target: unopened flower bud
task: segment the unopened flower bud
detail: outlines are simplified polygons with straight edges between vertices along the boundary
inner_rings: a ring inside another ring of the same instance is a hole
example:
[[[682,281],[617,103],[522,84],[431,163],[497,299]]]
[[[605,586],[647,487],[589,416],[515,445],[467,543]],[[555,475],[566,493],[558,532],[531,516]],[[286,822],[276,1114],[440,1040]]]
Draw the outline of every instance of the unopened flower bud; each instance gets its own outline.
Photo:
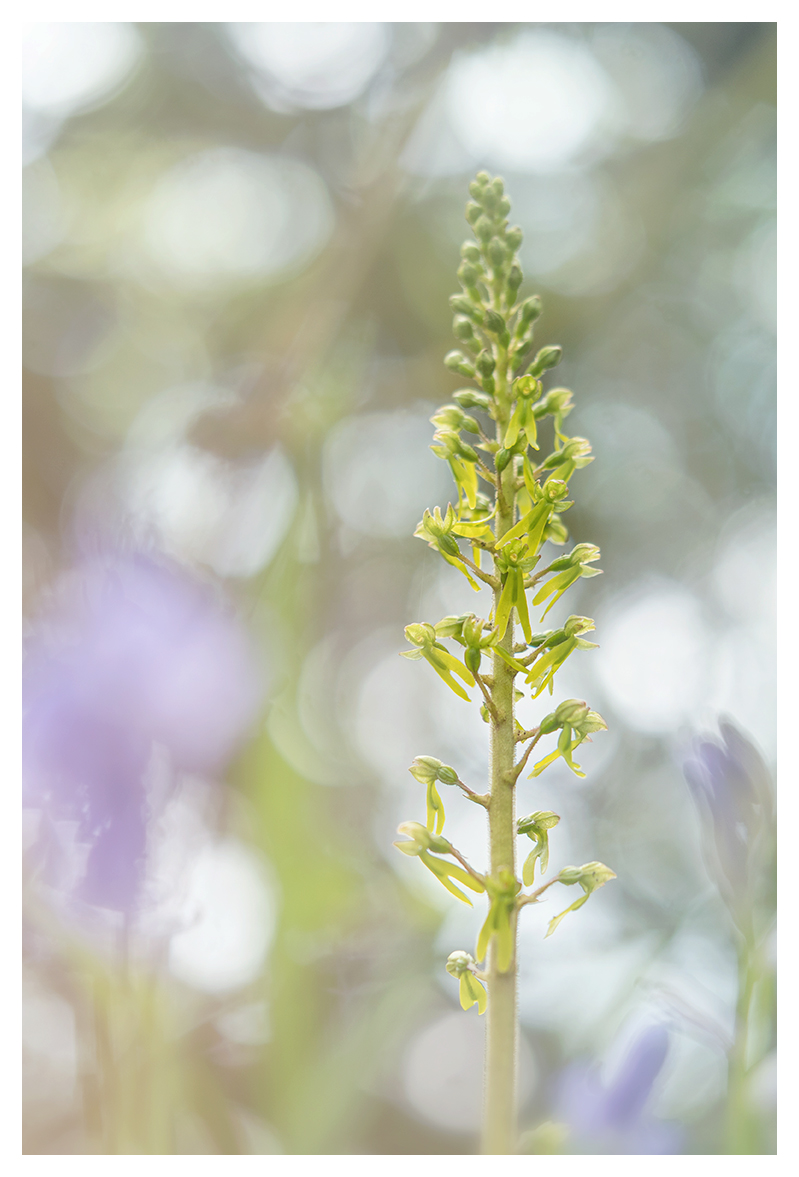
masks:
[[[460,282],[467,288],[474,288],[482,273],[469,261],[463,261],[458,269],[457,275]]]
[[[467,240],[461,246],[460,251],[461,257],[465,260],[474,264],[479,264],[481,260],[481,256],[479,248],[473,240]]]
[[[480,205],[470,201],[466,206],[465,212],[465,216],[468,223],[473,226],[482,215],[482,209]]]
[[[461,352],[457,350],[452,350],[444,357],[444,364],[449,370],[468,377],[474,377],[475,373],[475,367],[467,357]]]
[[[506,468],[512,456],[512,451],[508,450],[503,447],[496,452],[495,459],[495,469],[500,473]]]
[[[514,263],[509,271],[507,279],[507,284],[512,296],[515,296],[516,292],[522,284],[523,278],[522,270],[518,264]]]
[[[562,357],[562,348],[558,345],[552,345],[540,349],[529,369],[529,373],[535,376],[539,376],[545,371],[554,367],[559,363]]]
[[[554,470],[564,465],[568,466],[568,470],[563,473],[563,479],[567,480],[575,468],[580,468],[590,463],[594,459],[590,456],[591,446],[587,439],[576,437],[568,440],[565,446],[560,450],[555,451],[546,458],[543,464],[545,468]]]
[[[477,370],[484,378],[492,375],[495,369],[495,360],[491,352],[484,348],[478,355],[476,361]]]
[[[482,636],[483,624],[481,619],[477,618],[474,614],[470,614],[464,619],[462,635],[468,646],[476,646],[480,643]]]
[[[461,636],[465,615],[449,615],[436,624],[435,630],[438,637],[448,637]]]
[[[566,455],[563,450],[557,450],[548,455],[543,464],[545,469],[555,469],[563,464],[568,460]]]
[[[493,224],[485,215],[481,215],[473,225],[473,227],[476,237],[482,242],[487,243],[490,239],[493,233]]]
[[[511,202],[506,196],[502,196],[498,203],[496,211],[503,218],[507,216],[510,211],[511,206]]]
[[[559,724],[568,724],[573,726],[578,723],[587,716],[590,709],[587,703],[582,700],[570,699],[562,702],[554,712]]]
[[[493,237],[489,243],[487,251],[489,258],[495,268],[500,268],[505,264],[507,257],[505,248],[499,238]]]
[[[457,339],[464,343],[468,343],[474,340],[474,330],[471,322],[466,316],[458,316],[454,319],[453,326],[453,333]]]
[[[427,783],[437,779],[438,769],[442,766],[442,762],[436,758],[431,756],[416,756],[409,769],[410,773],[421,783]]]
[[[476,390],[467,389],[457,391],[453,394],[453,398],[459,406],[465,409],[473,408],[478,409],[487,410],[491,402],[489,397],[485,394]]]
[[[551,389],[539,404],[535,406],[534,412],[536,417],[542,417],[549,413],[565,415],[572,409],[572,392],[564,388]]]
[[[523,240],[523,234],[522,229],[518,226],[512,226],[506,231],[505,238],[508,247],[515,253],[520,247]]]
[[[440,429],[434,435],[434,439],[446,448],[450,454],[470,462],[478,462],[478,456],[474,449],[461,439],[458,433],[447,429]]]
[[[493,310],[486,311],[484,323],[486,329],[495,334],[502,334],[506,329],[505,321],[501,314]]]
[[[482,309],[476,305],[473,301],[463,294],[455,294],[450,296],[449,303],[454,312],[466,316],[475,322],[482,323],[484,316]]]
[[[462,427],[465,415],[459,407],[451,405],[446,405],[439,408],[436,412],[429,420],[439,428],[459,429]]]
[[[538,318],[541,313],[542,307],[541,299],[538,295],[534,295],[524,301],[521,306],[519,312],[519,323],[526,325]]]

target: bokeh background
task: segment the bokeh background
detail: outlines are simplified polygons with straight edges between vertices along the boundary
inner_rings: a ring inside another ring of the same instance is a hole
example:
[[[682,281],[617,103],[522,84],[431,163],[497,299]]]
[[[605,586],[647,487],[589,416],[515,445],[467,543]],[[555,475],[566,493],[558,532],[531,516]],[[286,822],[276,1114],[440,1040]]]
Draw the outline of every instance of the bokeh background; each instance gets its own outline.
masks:
[[[545,309],[536,338],[565,347],[557,379],[576,393],[569,431],[591,438],[597,460],[573,479],[572,538],[601,545],[603,577],[580,582],[555,611],[595,617],[599,650],[575,656],[558,676],[556,698],[585,697],[609,722],[584,755],[585,782],[561,766],[520,787],[519,811],[554,808],[564,819],[552,836],[553,867],[600,858],[619,876],[543,942],[553,903],[525,911],[521,934],[522,1120],[528,1152],[774,1152],[773,850],[768,767],[774,758],[775,216],[775,26],[770,24],[225,24],[32,24],[24,40],[24,507],[25,697],[24,1150],[29,1153],[459,1154],[477,1149],[483,1021],[461,1011],[443,961],[455,947],[471,950],[481,915],[460,905],[391,845],[397,823],[423,816],[423,795],[406,768],[417,753],[435,754],[479,787],[488,767],[485,725],[422,664],[400,660],[404,624],[480,607],[466,583],[411,534],[423,510],[451,497],[448,469],[430,453],[430,414],[464,382],[444,369],[468,181],[479,167],[503,175],[524,237],[525,293],[541,293]],[[447,793],[448,834],[479,866],[486,857],[480,812]]]

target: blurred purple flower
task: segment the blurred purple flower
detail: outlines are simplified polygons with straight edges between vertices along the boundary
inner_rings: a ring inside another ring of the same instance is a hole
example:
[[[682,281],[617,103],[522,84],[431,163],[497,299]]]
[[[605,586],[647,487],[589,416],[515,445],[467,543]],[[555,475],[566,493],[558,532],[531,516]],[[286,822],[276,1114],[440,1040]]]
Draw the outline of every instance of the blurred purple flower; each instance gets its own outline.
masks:
[[[47,880],[88,903],[129,913],[135,908],[145,863],[149,809],[147,772],[155,746],[167,749],[173,769],[213,775],[221,769],[256,716],[262,696],[262,683],[246,634],[210,588],[176,565],[140,553],[91,562],[76,570],[67,587],[29,642],[23,677],[23,763],[25,802],[43,812],[40,848]],[[63,847],[70,834],[85,858],[81,878],[75,879],[75,856]]]
[[[746,921],[752,905],[753,890],[761,879],[768,850],[769,835],[773,834],[773,809],[769,771],[757,749],[728,719],[719,722],[722,744],[708,736],[694,740],[691,755],[683,762],[683,772],[701,814],[705,836],[705,849],[709,867],[729,908],[739,924]]]
[[[597,1068],[578,1063],[566,1068],[558,1086],[556,1117],[569,1126],[573,1148],[575,1152],[617,1155],[626,1154],[673,1154],[680,1151],[681,1133],[677,1126],[658,1120],[645,1112],[653,1086],[664,1064],[668,1050],[668,1029],[663,1025],[655,1025],[646,1030],[636,1039],[610,1082],[603,1085]]]

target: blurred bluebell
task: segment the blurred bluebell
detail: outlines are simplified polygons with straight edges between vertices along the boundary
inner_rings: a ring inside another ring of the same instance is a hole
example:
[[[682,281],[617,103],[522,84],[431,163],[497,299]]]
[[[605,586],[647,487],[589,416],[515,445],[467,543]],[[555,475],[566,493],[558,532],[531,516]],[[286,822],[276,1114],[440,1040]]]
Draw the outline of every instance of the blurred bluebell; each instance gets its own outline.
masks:
[[[145,866],[148,821],[154,816],[152,789],[148,789],[148,771],[155,748],[166,749],[171,770],[213,775],[220,771],[256,715],[263,692],[259,672],[245,632],[212,588],[177,565],[139,552],[92,560],[74,570],[32,632],[24,668],[23,772],[25,804],[42,812],[37,850],[46,883],[84,902],[130,914],[135,909]]]
[[[668,1052],[669,1034],[666,1025],[658,1024],[645,1029],[633,1042],[619,1067],[609,1082],[603,1083],[596,1067],[575,1063],[564,1071],[559,1081],[556,1104],[556,1118],[570,1127],[569,1152],[607,1154],[674,1154],[681,1150],[681,1132],[676,1126],[655,1118],[647,1109],[654,1084],[663,1067]]]
[[[701,814],[704,846],[709,868],[722,896],[739,926],[745,931],[751,920],[752,906],[762,885],[766,880],[773,844],[773,803],[769,770],[757,749],[729,719],[722,719],[719,724],[721,742],[706,735],[695,740],[690,754],[683,762],[684,775]]]

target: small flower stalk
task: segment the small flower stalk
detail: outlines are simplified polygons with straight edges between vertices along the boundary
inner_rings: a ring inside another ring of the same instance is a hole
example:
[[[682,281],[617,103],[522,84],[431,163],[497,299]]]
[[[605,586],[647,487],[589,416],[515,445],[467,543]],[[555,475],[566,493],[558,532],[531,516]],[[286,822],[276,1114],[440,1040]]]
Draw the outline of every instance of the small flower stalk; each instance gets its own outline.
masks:
[[[575,473],[593,460],[587,438],[566,436],[563,425],[574,404],[570,390],[543,387],[548,372],[560,362],[562,349],[551,345],[534,350],[534,326],[543,309],[538,295],[519,301],[521,228],[508,226],[509,201],[502,180],[481,171],[471,185],[466,217],[476,238],[463,244],[458,275],[462,290],[450,298],[458,347],[444,358],[446,367],[471,381],[433,415],[433,452],[449,465],[455,485],[454,502],[426,511],[415,532],[478,591],[484,584],[492,590],[493,606],[488,619],[470,613],[407,625],[405,658],[425,661],[460,699],[477,702],[491,735],[490,781],[483,794],[461,780],[457,769],[427,754],[416,757],[409,771],[425,789],[426,823],[404,822],[397,849],[420,860],[454,896],[472,905],[463,888],[486,897],[489,906],[472,955],[464,950],[451,953],[445,968],[458,981],[461,1006],[487,1015],[483,1154],[509,1154],[518,1152],[516,1113],[517,1037],[517,935],[521,908],[539,901],[554,883],[581,889],[579,897],[550,921],[547,937],[615,874],[601,862],[562,867],[547,883],[539,883],[549,866],[549,835],[561,820],[555,812],[538,810],[516,820],[516,784],[523,773],[534,779],[560,757],[579,778],[585,775],[574,757],[579,747],[607,724],[584,700],[566,699],[529,731],[515,717],[515,705],[526,692],[532,700],[554,690],[556,673],[574,653],[596,647],[583,636],[595,628],[591,618],[571,615],[558,629],[535,631],[552,607],[580,578],[598,575],[599,548],[584,542],[546,564],[542,552],[545,542],[565,547],[570,540],[563,516],[572,505],[569,483]],[[482,874],[444,837],[445,811],[439,785],[459,789],[465,799],[486,809],[490,851],[489,868]],[[517,836],[533,842],[517,877]],[[546,418],[552,418],[552,451],[542,451]],[[542,741],[544,756],[532,757]]]

